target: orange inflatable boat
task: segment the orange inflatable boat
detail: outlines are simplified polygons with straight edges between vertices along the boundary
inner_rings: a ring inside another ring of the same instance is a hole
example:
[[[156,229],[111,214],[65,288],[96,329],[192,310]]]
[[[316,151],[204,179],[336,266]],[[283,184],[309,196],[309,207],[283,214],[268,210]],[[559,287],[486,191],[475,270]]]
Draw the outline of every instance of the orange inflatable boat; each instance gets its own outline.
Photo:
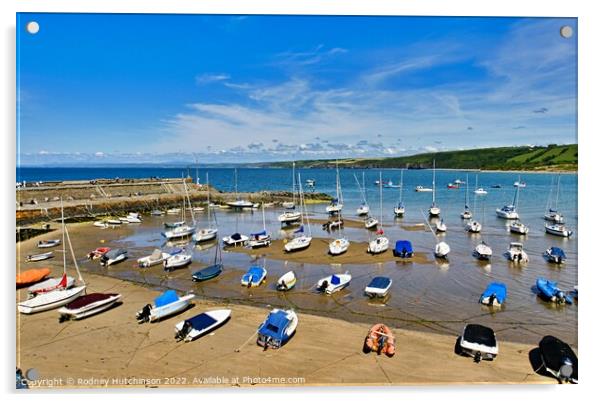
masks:
[[[375,350],[378,354],[383,353],[391,358],[395,353],[395,339],[391,330],[385,325],[379,323],[371,327],[365,339],[364,348],[364,352],[368,353]]]
[[[46,268],[42,268],[38,269],[30,269],[22,272],[16,275],[16,286],[19,287],[29,285],[38,282],[46,277],[51,273],[50,269]]]

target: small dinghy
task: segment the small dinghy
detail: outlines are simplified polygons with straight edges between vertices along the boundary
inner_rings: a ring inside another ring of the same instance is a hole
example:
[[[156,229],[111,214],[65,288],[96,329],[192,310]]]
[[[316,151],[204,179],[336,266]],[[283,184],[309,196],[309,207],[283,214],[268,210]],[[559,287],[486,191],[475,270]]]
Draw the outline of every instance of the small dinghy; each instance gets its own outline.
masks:
[[[223,266],[220,262],[219,264],[215,264],[199,270],[192,274],[192,280],[196,282],[200,282],[212,279],[220,275],[223,271]]]
[[[544,255],[547,261],[553,263],[558,264],[562,264],[566,259],[566,255],[562,249],[558,247],[552,247],[548,249],[547,249]]]
[[[317,284],[317,290],[327,294],[331,294],[341,290],[349,285],[352,278],[350,274],[346,273],[344,274],[336,274],[320,279]]]
[[[491,282],[488,286],[484,292],[480,295],[479,303],[489,306],[494,307],[499,307],[505,302],[507,293],[507,289],[504,283]]]
[[[564,292],[558,288],[557,283],[544,278],[538,278],[536,281],[536,287],[538,294],[543,300],[559,304],[572,304],[573,302],[572,297]]]
[[[529,257],[523,248],[523,244],[518,242],[511,242],[508,249],[505,254],[508,260],[519,263],[525,263],[529,261]]]
[[[31,297],[36,296],[40,294],[51,292],[57,290],[62,290],[71,288],[74,284],[75,280],[74,278],[63,274],[63,276],[59,278],[50,278],[29,287],[28,291]]]
[[[258,266],[251,266],[247,272],[242,276],[241,281],[241,285],[248,287],[255,287],[260,286],[267,276],[267,272],[265,268]]]
[[[171,208],[166,211],[167,215],[177,215],[181,213],[181,208]]]
[[[178,313],[186,309],[190,305],[191,301],[196,296],[193,294],[189,294],[179,297],[175,290],[168,290],[154,300],[154,305],[148,304],[141,309],[136,315],[136,318],[139,324],[147,322],[153,322]]]
[[[113,249],[104,254],[100,259],[100,264],[106,267],[120,262],[124,260],[128,257],[126,249]]]
[[[180,322],[175,325],[175,337],[178,342],[181,341],[190,342],[215,329],[222,325],[230,318],[231,310],[227,309],[222,310],[214,310],[206,312]]]
[[[492,250],[490,246],[484,241],[480,242],[475,248],[473,252],[473,254],[477,259],[482,260],[490,260],[492,256]]]
[[[573,233],[573,231],[568,229],[564,224],[547,224],[546,223],[545,228],[546,233],[557,236],[564,237],[570,237]]]
[[[180,253],[178,254],[172,255],[163,262],[164,270],[167,271],[172,271],[178,268],[184,267],[192,262],[192,254]]]
[[[529,230],[529,228],[524,224],[518,220],[512,222],[509,226],[510,232],[522,235],[524,235],[528,234]]]
[[[69,289],[61,290],[57,290],[41,294],[35,297],[22,302],[18,304],[18,312],[25,314],[30,314],[44,311],[63,306],[74,300],[84,293],[86,286],[80,286]]]
[[[245,235],[238,233],[234,233],[233,235],[227,236],[222,239],[225,246],[233,247],[242,246],[246,245],[249,239],[249,237]]]
[[[277,349],[285,345],[295,333],[298,323],[298,318],[296,314],[293,310],[289,310],[273,309],[268,315],[266,319],[259,327],[257,333],[257,344],[265,349],[271,348],[273,349]]]
[[[21,287],[33,284],[39,282],[48,276],[51,272],[49,268],[40,268],[38,269],[31,269],[23,271],[16,275],[16,286]]]
[[[396,243],[395,248],[393,251],[394,256],[402,258],[411,258],[413,255],[413,250],[411,242],[407,240],[398,240]]]
[[[366,287],[365,286],[364,292],[369,298],[379,297],[383,298],[387,296],[391,287],[392,283],[391,279],[387,277],[374,277]]]
[[[395,353],[395,339],[393,333],[386,325],[379,323],[370,328],[364,342],[364,353],[375,352],[380,355],[382,353],[389,357],[393,357]]]
[[[59,322],[62,322],[68,320],[77,320],[82,319],[109,309],[118,302],[121,297],[121,294],[111,293],[91,293],[77,298],[58,310],[60,315]]]
[[[450,246],[445,242],[438,242],[435,247],[434,254],[436,258],[445,259],[446,259],[451,250]]]
[[[39,254],[27,255],[26,260],[28,262],[36,262],[45,260],[49,259],[53,257],[53,253],[51,250],[50,252],[44,253]]]
[[[539,344],[539,351],[541,356],[542,364],[548,372],[558,379],[562,383],[571,382],[569,383],[578,384],[578,359],[576,355],[569,345],[554,336],[548,335],[543,337]]]
[[[348,239],[344,238],[338,238],[329,243],[329,254],[334,255],[332,256],[340,255],[344,253],[349,249],[350,243]]]
[[[61,240],[59,239],[54,239],[50,240],[43,240],[38,242],[37,245],[38,248],[50,248],[55,247],[61,244]]]
[[[147,268],[155,265],[162,264],[166,260],[171,257],[171,254],[163,252],[159,249],[155,249],[151,255],[143,257],[137,260],[138,267]]]
[[[295,285],[297,281],[296,275],[293,271],[289,271],[283,275],[279,278],[276,284],[276,289],[280,291],[287,291],[292,289]]]
[[[372,217],[368,217],[364,222],[364,225],[366,229],[371,229],[377,227],[377,226],[379,222],[376,218]]]
[[[112,249],[108,247],[99,247],[89,253],[88,252],[87,258],[92,260],[101,258],[104,255]]]
[[[494,331],[490,328],[477,324],[468,324],[464,329],[463,333],[460,339],[459,345],[461,354],[467,355],[473,357],[475,362],[479,362],[482,360],[494,360],[498,353],[498,345]]]

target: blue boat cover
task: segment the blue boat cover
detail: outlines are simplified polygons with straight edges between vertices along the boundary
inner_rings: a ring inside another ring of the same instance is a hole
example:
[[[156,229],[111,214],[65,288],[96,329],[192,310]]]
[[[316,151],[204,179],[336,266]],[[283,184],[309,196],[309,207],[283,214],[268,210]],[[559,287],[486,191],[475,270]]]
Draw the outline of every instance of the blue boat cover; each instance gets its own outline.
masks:
[[[168,290],[155,299],[155,307],[159,307],[167,305],[176,301],[179,300],[179,296],[177,294],[175,290]]]
[[[368,286],[368,287],[372,288],[385,289],[391,284],[391,279],[386,277],[376,277],[371,280],[371,281]]]
[[[216,320],[205,313],[198,315],[184,321],[189,323],[194,329],[198,330],[202,330],[212,325],[217,322]]]
[[[337,204],[339,200],[337,199],[339,198],[336,198],[332,200],[331,203],[333,205]]]
[[[564,252],[561,248],[557,247],[551,247],[550,252],[550,253],[552,256],[556,256],[564,258],[566,258],[566,256]]]
[[[405,251],[407,253],[413,253],[412,245],[410,241],[404,240],[397,240],[395,248],[396,252],[401,253]]]
[[[248,271],[243,277],[246,281],[254,283],[258,282],[263,276],[265,271],[263,267],[255,266],[251,266]]]
[[[494,295],[495,295],[499,303],[501,304],[505,301],[507,293],[507,289],[505,284],[503,283],[491,282],[481,296],[481,299]]]
[[[303,233],[304,231],[304,227],[302,226],[300,226],[299,229],[295,230],[294,234],[295,233]]]
[[[277,340],[283,341],[284,333],[290,322],[285,311],[279,310],[275,312],[270,312],[266,320],[260,327],[258,331],[259,334],[273,338]]]
[[[336,275],[332,275],[331,280],[332,281],[330,281],[332,285],[339,285],[341,282],[340,277],[339,277]]]
[[[546,279],[544,278],[538,278],[536,282],[536,286],[539,291],[544,295],[549,298],[551,298],[557,295],[557,294],[561,290],[557,287],[557,283]]]
[[[262,231],[257,233],[252,233],[251,236],[254,237],[262,236],[267,234],[267,231],[265,230]]]

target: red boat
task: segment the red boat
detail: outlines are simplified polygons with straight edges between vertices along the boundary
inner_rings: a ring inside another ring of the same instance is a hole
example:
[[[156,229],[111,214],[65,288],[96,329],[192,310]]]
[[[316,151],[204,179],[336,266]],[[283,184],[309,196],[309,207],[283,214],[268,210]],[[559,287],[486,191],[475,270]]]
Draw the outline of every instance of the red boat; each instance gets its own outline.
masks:
[[[109,251],[112,249],[108,247],[99,247],[88,254],[87,257],[89,259],[98,259],[100,258]]]
[[[459,184],[449,183],[447,186],[448,189],[460,189]]]

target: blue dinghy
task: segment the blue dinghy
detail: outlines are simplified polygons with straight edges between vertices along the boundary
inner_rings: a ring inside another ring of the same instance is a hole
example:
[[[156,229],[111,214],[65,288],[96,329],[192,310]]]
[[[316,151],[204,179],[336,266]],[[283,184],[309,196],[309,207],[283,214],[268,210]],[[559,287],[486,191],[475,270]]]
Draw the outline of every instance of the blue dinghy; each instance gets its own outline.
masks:
[[[298,322],[298,318],[296,314],[293,310],[288,310],[274,309],[269,314],[264,322],[259,326],[258,333],[257,344],[265,349],[270,348],[279,348],[285,344],[293,335],[296,329]]]
[[[266,269],[262,267],[258,266],[251,266],[248,271],[248,272],[243,275],[241,279],[241,285],[249,287],[256,287],[260,285],[266,277],[267,273]]]
[[[541,298],[547,301],[554,302],[560,304],[566,303],[569,304],[573,303],[573,299],[558,288],[557,283],[544,278],[538,278],[536,281],[536,287]]]
[[[192,276],[193,281],[199,282],[208,280],[214,278],[218,276],[222,273],[223,269],[223,265],[221,264],[215,264],[199,270],[193,273]]]
[[[491,282],[485,290],[480,297],[479,302],[486,305],[499,307],[505,302],[507,294],[507,289],[504,283]]]
[[[394,256],[404,258],[409,258],[413,256],[413,250],[411,242],[406,240],[398,240],[396,243],[395,248],[393,251]]]
[[[563,263],[566,259],[566,255],[562,249],[558,247],[552,247],[547,250],[546,251],[544,255],[546,259],[550,262],[554,263],[559,264]]]

